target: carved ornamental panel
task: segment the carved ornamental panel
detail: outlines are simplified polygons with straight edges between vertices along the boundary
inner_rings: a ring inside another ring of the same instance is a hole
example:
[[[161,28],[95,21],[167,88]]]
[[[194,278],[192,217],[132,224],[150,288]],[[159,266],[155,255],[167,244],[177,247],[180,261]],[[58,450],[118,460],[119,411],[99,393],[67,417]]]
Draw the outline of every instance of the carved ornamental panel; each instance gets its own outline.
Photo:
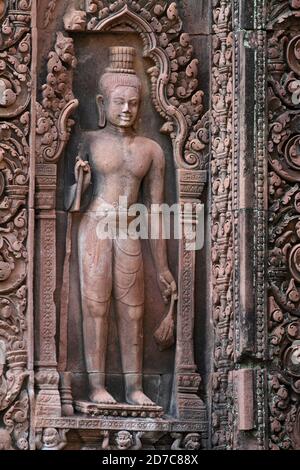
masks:
[[[0,119],[1,137],[0,216],[1,220],[0,291],[0,311],[0,439],[2,448],[8,450],[15,448],[23,451],[29,448],[28,436],[29,426],[29,398],[27,390],[33,360],[31,347],[32,341],[28,307],[31,297],[30,291],[32,284],[32,263],[30,259],[33,253],[30,237],[33,233],[29,226],[32,215],[29,210],[29,198],[32,204],[32,186],[30,190],[30,176],[34,154],[28,146],[32,135],[30,123],[30,106],[32,85],[31,66],[32,57],[31,16],[31,4],[26,1],[3,2],[0,6],[1,36]]]
[[[172,244],[161,239],[150,243],[153,261],[147,248],[137,240],[125,241],[119,236],[111,242],[93,236],[98,233],[103,211],[109,212],[109,202],[120,209],[117,197],[127,195],[132,203],[139,202],[134,194],[141,189],[141,199],[148,204],[176,203],[182,211],[178,224],[192,233],[197,229],[197,215],[202,207],[201,198],[207,181],[209,130],[209,117],[205,112],[198,77],[199,64],[189,34],[185,33],[177,2],[137,2],[129,0],[113,2],[69,2],[63,7],[49,3],[43,18],[43,28],[53,28],[45,72],[38,91],[36,109],[36,222],[37,262],[40,267],[40,278],[36,279],[35,304],[39,312],[36,323],[36,424],[40,449],[67,443],[59,430],[69,429],[68,435],[82,437],[86,448],[140,449],[145,445],[161,445],[181,449],[198,449],[207,443],[207,407],[198,394],[201,380],[195,361],[195,302],[196,252],[192,249],[187,235]],[[97,444],[89,442],[89,428],[100,430]],[[63,25],[57,28],[54,13],[62,15]],[[108,166],[121,159],[123,163],[120,170]],[[163,306],[159,288],[168,307]],[[158,444],[163,437],[166,443]],[[163,189],[167,180],[168,190]]]
[[[35,0],[0,0],[0,450],[117,450],[300,449],[300,321],[299,121],[300,99],[300,0],[157,0]]]

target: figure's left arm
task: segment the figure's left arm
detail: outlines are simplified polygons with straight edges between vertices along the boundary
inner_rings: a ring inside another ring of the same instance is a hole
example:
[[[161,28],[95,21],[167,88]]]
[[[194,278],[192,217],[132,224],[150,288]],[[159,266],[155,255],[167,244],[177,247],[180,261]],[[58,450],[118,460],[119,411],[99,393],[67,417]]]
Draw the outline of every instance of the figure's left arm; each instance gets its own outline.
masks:
[[[151,210],[155,204],[157,209],[162,204],[164,203],[164,189],[165,167],[165,159],[164,154],[159,144],[153,143],[153,160],[149,171],[144,181],[144,188],[143,192],[144,198],[144,202],[148,209],[149,238],[150,242],[151,250],[157,273],[158,283],[164,300],[167,304],[169,296],[176,293],[177,289],[176,283],[173,276],[170,271],[168,264],[167,253],[167,246],[166,241],[163,236],[163,229],[164,219],[162,211],[160,209],[158,215],[154,219],[160,224],[157,231],[158,237],[155,239],[151,237],[152,228],[151,225]]]

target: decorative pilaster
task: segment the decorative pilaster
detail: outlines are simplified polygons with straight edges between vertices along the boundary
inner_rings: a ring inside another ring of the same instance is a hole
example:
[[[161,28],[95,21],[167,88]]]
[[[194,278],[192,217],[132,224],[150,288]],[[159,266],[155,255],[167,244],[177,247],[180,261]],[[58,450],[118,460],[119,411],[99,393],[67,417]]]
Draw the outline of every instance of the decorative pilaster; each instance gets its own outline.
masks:
[[[40,248],[39,253],[39,274],[36,285],[37,289],[37,302],[39,333],[36,339],[37,349],[37,358],[36,365],[38,369],[36,376],[36,383],[39,391],[37,396],[36,411],[37,415],[54,416],[61,416],[61,402],[58,388],[59,382],[59,375],[57,369],[56,344],[56,329],[57,315],[54,294],[56,287],[56,203],[57,163],[61,157],[69,137],[73,122],[69,117],[78,105],[78,101],[73,98],[72,85],[73,69],[76,65],[72,39],[64,37],[62,33],[58,33],[54,51],[50,52],[47,68],[47,82],[43,87],[43,99],[42,106],[37,102],[37,148],[36,181],[37,244]]]
[[[231,0],[218,0],[213,11],[213,33],[212,106],[212,158],[211,162],[212,182],[212,283],[211,290],[213,298],[213,318],[215,330],[214,371],[212,385],[212,419],[213,427],[212,446],[220,449],[232,447],[232,425],[233,418],[232,391],[229,372],[233,367],[234,337],[233,306],[233,232],[232,195],[233,186],[232,163],[232,127],[233,58],[232,9]]]
[[[201,382],[201,378],[199,374],[195,363],[194,344],[195,295],[195,279],[197,230],[199,222],[198,215],[202,207],[200,200],[206,181],[207,175],[205,170],[195,171],[183,170],[179,170],[178,175],[181,198],[181,231],[183,236],[179,243],[179,275],[178,290],[179,294],[178,305],[176,361],[176,378],[177,410],[179,418],[185,419],[206,421],[206,407],[198,395]]]
[[[260,0],[254,4],[245,4],[237,0],[234,4],[233,30],[234,46],[233,157],[233,181],[232,206],[234,218],[233,234],[234,238],[234,368],[239,370],[234,374],[236,387],[239,391],[241,377],[247,377],[248,384],[244,387],[250,391],[241,398],[238,394],[235,398],[234,448],[252,449],[266,449],[266,408],[264,399],[265,373],[267,354],[266,332],[267,328],[267,289],[266,266],[267,210],[267,158],[265,142],[267,129],[266,106],[266,53],[265,4],[264,0]],[[244,411],[252,409],[252,416],[248,413],[247,422],[251,424],[246,434],[240,427],[239,423],[245,420]]]

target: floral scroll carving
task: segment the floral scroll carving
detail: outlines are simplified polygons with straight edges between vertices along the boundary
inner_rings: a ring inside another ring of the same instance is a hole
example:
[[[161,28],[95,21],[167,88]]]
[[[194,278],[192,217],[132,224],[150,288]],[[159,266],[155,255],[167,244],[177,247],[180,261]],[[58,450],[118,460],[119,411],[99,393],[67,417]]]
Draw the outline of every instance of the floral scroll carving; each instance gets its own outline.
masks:
[[[72,90],[72,74],[77,62],[74,56],[74,48],[72,39],[65,37],[62,33],[58,33],[54,51],[50,52],[47,67],[47,82],[43,87],[43,100],[42,105],[37,104],[38,113],[37,126],[37,132],[38,162],[41,163],[45,162],[56,163],[62,154],[64,148],[68,140],[73,122],[70,117],[78,105],[78,101],[74,98]]]
[[[29,419],[28,413],[29,407],[29,399],[28,394],[24,389],[19,398],[9,409],[5,414],[3,420],[7,430],[11,435],[15,443],[16,449],[21,450],[28,450]]]
[[[271,0],[267,2],[268,12],[268,27],[272,27],[276,25],[284,23],[285,20],[292,17],[296,18],[300,16],[299,10],[300,8],[299,0]]]
[[[233,223],[231,209],[232,187],[232,141],[231,134],[233,118],[232,114],[233,72],[233,46],[231,1],[214,1],[213,20],[213,35],[212,106],[212,155],[211,170],[213,178],[212,197],[212,268],[213,298],[213,317],[215,329],[215,341],[214,362],[215,370],[212,381],[213,413],[212,418],[213,428],[212,445],[217,448],[231,447],[232,431],[232,415],[230,407],[232,393],[228,373],[232,367],[233,353],[233,277]]]
[[[29,166],[30,154],[28,141],[30,128],[28,107],[31,94],[31,83],[30,68],[31,64],[30,1],[2,1],[0,5],[0,411],[5,429],[1,429],[1,444],[4,448],[24,450],[28,448],[28,421],[27,417],[29,405],[28,397],[25,388],[27,375],[27,321],[26,317],[27,297],[26,277],[28,260],[27,247],[28,226],[27,198],[29,189]]]
[[[299,427],[300,378],[300,301],[299,250],[300,246],[299,189],[300,166],[299,161],[300,121],[300,96],[299,37],[296,31],[288,28],[288,22],[299,17],[300,5],[297,1],[272,2],[273,9],[270,13],[270,26],[282,24],[282,28],[269,33],[268,51],[269,83],[269,137],[268,141],[269,163],[269,205],[270,209],[269,226],[269,325],[270,357],[272,361],[272,371],[269,375],[270,407],[270,448],[275,449],[284,449],[299,448],[299,436],[296,431]]]

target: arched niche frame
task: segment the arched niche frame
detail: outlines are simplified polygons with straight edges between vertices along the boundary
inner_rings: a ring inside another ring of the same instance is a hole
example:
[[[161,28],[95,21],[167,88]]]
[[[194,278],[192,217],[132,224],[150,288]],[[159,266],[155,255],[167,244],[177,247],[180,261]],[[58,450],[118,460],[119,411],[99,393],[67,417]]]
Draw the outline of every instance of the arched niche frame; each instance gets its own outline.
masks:
[[[45,200],[42,194],[47,194],[53,208],[55,196],[56,164],[63,152],[71,131],[72,121],[69,116],[78,104],[72,92],[72,76],[76,63],[72,39],[66,36],[66,32],[74,34],[83,32],[93,34],[117,31],[128,31],[136,33],[142,38],[144,49],[144,57],[151,58],[154,65],[147,71],[150,77],[152,98],[155,108],[165,121],[161,131],[169,136],[172,142],[177,184],[178,201],[182,204],[189,202],[190,211],[183,211],[182,224],[189,225],[191,230],[195,230],[197,223],[197,212],[201,204],[201,197],[207,178],[206,161],[208,138],[208,116],[203,114],[203,92],[198,89],[198,61],[193,58],[193,49],[188,34],[182,32],[182,23],[178,13],[176,3],[165,0],[157,2],[125,0],[99,2],[88,0],[81,11],[70,4],[64,16],[65,34],[58,33],[54,52],[49,54],[47,84],[44,85],[42,105],[38,105],[38,137],[40,164],[37,174],[42,183],[47,172],[53,176],[53,186],[49,194],[49,187],[39,184],[41,201]],[[178,289],[176,351],[173,400],[174,406],[174,417],[185,421],[206,422],[206,408],[198,394],[201,379],[195,364],[194,351],[194,320],[195,260],[196,254],[187,239],[183,238],[179,243],[179,270]],[[63,74],[65,85],[62,93],[57,89],[60,82],[58,74]],[[56,359],[53,355],[46,368],[55,370]],[[51,331],[48,339],[55,345],[55,332]],[[40,326],[41,335],[44,329]],[[39,342],[43,345],[43,337]]]

